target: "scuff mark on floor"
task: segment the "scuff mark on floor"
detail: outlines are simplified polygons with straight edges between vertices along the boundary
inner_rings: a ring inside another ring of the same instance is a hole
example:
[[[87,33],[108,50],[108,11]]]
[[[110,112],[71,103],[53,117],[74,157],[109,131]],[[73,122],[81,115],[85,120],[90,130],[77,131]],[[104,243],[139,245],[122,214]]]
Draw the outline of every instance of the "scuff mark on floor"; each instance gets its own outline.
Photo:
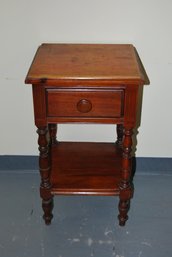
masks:
[[[30,216],[34,215],[33,214],[33,208],[30,213]]]
[[[104,246],[102,245],[109,245],[112,251],[111,253],[113,257],[124,257],[124,255],[122,255],[116,254],[115,240],[108,238],[102,239],[96,240],[98,239],[94,239],[90,237],[89,237],[85,239],[83,238],[83,234],[80,233],[79,236],[81,237],[69,238],[68,239],[72,245],[73,244],[82,243],[82,240],[90,249],[90,255],[91,257],[95,256],[95,248],[97,244],[102,247]],[[108,230],[106,231],[106,235],[113,233],[112,231]],[[140,252],[140,256],[137,257],[141,257],[141,253]]]
[[[104,243],[104,241],[102,240],[98,240],[98,242],[100,245]]]
[[[112,230],[108,230],[108,228],[106,228],[104,234],[106,236],[110,235],[108,234],[113,234],[113,231]]]
[[[152,247],[151,243],[144,241],[142,241],[141,244],[144,245],[151,247]]]
[[[71,241],[76,242],[80,242],[80,239],[78,238],[73,238],[73,240]]]
[[[45,252],[44,243],[42,239],[40,244],[41,246],[41,257],[44,257],[45,256]]]
[[[115,243],[111,240],[98,240],[98,242],[100,245],[105,244],[110,244],[108,245]]]
[[[138,255],[138,257],[141,257],[142,253],[142,251],[140,251]]]
[[[13,234],[12,241],[13,242],[15,242],[18,238],[18,236],[14,235]]]
[[[80,239],[78,238],[71,238],[73,239],[69,238],[67,239],[72,243],[70,244],[75,243],[81,242],[80,241]]]
[[[115,250],[115,246],[113,244],[112,251],[112,256],[116,256]]]
[[[110,229],[109,231],[105,231],[104,235],[107,236],[110,234],[114,234],[113,233]]]
[[[89,247],[93,244],[93,242],[92,238],[88,238],[88,239],[87,243]]]
[[[90,255],[92,257],[94,256],[94,249],[93,249]]]

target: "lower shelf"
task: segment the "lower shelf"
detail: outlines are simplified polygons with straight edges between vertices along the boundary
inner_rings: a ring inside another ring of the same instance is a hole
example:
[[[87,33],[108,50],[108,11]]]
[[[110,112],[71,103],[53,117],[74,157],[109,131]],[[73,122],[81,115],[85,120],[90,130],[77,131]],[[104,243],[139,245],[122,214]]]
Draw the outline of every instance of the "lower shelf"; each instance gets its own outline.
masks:
[[[51,153],[51,178],[50,178],[52,186],[51,193],[53,194],[74,195],[72,194],[95,195],[119,195],[119,185],[121,178],[121,159],[122,153],[121,149],[117,147],[115,143],[98,143],[76,142],[59,142],[51,147]]]

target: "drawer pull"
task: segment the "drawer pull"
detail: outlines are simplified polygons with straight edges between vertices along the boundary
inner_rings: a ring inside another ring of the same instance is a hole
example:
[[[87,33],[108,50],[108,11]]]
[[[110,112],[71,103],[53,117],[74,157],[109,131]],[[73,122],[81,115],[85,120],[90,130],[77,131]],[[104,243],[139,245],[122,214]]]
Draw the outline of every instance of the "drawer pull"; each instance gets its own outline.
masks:
[[[89,112],[92,108],[92,105],[90,101],[86,99],[81,99],[77,104],[77,110],[80,112],[85,113]]]

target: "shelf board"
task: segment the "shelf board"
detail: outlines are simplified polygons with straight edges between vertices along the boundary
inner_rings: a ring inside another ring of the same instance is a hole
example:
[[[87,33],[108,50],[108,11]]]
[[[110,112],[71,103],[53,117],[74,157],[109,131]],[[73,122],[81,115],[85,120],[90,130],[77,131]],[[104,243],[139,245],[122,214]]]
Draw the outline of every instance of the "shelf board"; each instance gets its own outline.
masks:
[[[72,194],[95,195],[119,195],[119,185],[121,178],[121,159],[122,153],[121,149],[117,147],[115,143],[98,143],[76,142],[59,142],[51,147],[51,163],[52,167],[51,172],[51,178],[50,178],[52,186],[51,193],[53,194],[74,195]]]

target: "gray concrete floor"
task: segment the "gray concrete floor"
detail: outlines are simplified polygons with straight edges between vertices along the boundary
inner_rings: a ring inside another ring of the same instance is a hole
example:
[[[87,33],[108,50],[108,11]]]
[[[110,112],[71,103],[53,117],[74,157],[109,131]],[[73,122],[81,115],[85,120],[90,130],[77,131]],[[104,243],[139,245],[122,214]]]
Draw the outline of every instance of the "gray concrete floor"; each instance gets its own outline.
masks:
[[[94,257],[168,257],[172,256],[172,173],[158,173],[140,172],[136,173],[134,181],[135,187],[135,192],[129,213],[129,219],[125,227],[119,227],[117,218],[118,210],[118,199],[114,197],[59,196],[55,197],[54,216],[53,223],[49,226],[44,225],[42,218],[41,202],[39,196],[39,174],[34,171],[5,171],[0,171],[0,201],[1,205],[0,218],[0,257]]]

